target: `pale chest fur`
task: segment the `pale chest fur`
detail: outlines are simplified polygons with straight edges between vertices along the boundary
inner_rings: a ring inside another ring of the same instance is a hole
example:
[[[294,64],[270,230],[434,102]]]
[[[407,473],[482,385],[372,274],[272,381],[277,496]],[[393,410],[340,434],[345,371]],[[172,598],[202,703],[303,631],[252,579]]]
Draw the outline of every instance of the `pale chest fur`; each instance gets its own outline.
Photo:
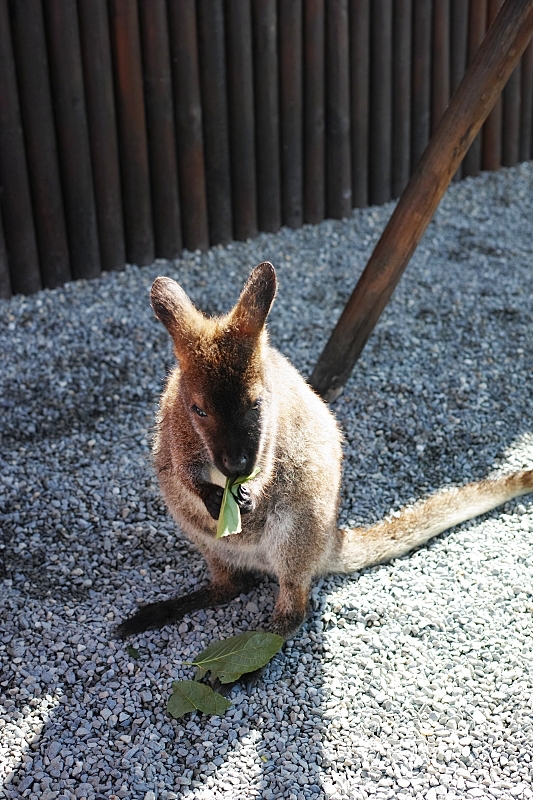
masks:
[[[209,516],[201,499],[178,481],[172,487],[171,482],[163,480],[161,486],[170,511],[184,533],[204,554],[211,553],[223,561],[239,569],[256,571],[278,576],[288,541],[294,529],[294,518],[289,508],[276,509],[262,516],[264,523],[256,526],[243,518],[243,532],[218,539],[214,539],[217,523]],[[215,468],[208,468],[211,482],[221,486],[225,485],[225,477]]]

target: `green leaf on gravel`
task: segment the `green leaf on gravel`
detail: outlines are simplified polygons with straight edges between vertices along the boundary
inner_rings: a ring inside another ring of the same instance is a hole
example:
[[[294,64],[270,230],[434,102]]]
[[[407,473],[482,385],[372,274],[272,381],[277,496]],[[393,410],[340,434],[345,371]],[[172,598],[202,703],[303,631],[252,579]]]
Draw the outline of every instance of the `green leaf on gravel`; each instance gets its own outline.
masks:
[[[210,687],[204,684],[193,681],[174,681],[172,684],[173,692],[167,703],[167,710],[174,718],[181,718],[187,713],[198,710],[204,713],[214,715],[221,715],[231,706],[231,702],[218,693],[213,691]]]
[[[130,645],[126,645],[126,652],[130,657],[134,659],[138,659],[140,658],[140,654],[139,650]]]
[[[235,479],[227,478],[224,490],[220,513],[217,526],[216,539],[226,536],[238,533],[242,530],[241,521],[240,509],[235,499],[238,491],[238,486],[254,478],[260,472],[260,468],[256,467],[249,476],[240,476]]]
[[[244,674],[260,668],[267,664],[282,647],[284,640],[281,636],[267,632],[255,631],[248,632],[211,644],[203,652],[196,656],[192,663],[203,673],[210,671],[213,678],[218,678],[222,684],[238,680]]]

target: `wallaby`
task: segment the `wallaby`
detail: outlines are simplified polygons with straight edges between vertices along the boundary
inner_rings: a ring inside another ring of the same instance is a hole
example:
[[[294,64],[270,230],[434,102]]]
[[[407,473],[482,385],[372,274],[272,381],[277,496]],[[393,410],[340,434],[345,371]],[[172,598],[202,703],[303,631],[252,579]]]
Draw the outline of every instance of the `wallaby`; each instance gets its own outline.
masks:
[[[265,324],[277,290],[276,272],[267,261],[254,268],[235,307],[226,316],[209,318],[198,311],[180,286],[169,278],[157,277],[151,289],[151,303],[156,316],[166,327],[172,338],[179,366],[172,371],[161,399],[153,456],[163,495],[176,521],[205,557],[211,573],[210,584],[191,594],[146,605],[118,627],[118,634],[123,637],[176,622],[190,611],[229,601],[248,587],[254,572],[276,576],[280,591],[268,629],[286,638],[295,633],[304,620],[312,580],[328,573],[346,573],[402,555],[456,524],[493,509],[509,499],[533,491],[533,469],[444,491],[367,529],[339,530],[336,523],[341,475],[341,434],[333,414],[294,368],[279,352],[269,345]],[[261,468],[256,477],[239,487],[237,501],[243,516],[241,533],[214,539],[226,478],[251,474],[255,467]]]

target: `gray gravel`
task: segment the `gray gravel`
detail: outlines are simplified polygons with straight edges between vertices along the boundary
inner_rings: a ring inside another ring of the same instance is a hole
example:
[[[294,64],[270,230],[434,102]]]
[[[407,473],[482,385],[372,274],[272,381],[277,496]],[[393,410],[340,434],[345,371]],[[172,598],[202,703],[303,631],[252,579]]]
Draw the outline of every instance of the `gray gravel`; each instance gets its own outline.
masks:
[[[6,797],[168,800],[172,798],[375,798],[532,797],[533,753],[533,505],[530,496],[453,530],[409,557],[347,577],[333,577],[314,587],[311,619],[272,664],[263,685],[249,692],[233,690],[233,708],[223,717],[172,720],[164,711],[172,680],[192,677],[185,662],[212,640],[260,626],[271,611],[273,586],[268,580],[224,609],[197,612],[177,627],[137,637],[138,660],[109,638],[112,626],[140,603],[189,589],[205,579],[204,564],[166,515],[149,462],[149,441],[158,394],[173,359],[166,331],[154,320],[147,300],[150,283],[159,273],[178,278],[200,307],[214,313],[229,309],[251,267],[268,258],[278,269],[281,287],[269,325],[274,343],[307,375],[392,209],[391,205],[354,212],[353,217],[184,256],[173,264],[162,262],[0,303],[2,468],[0,494],[2,537],[0,768]],[[368,522],[447,483],[460,483],[502,469],[533,467],[531,337],[533,325],[533,167],[531,163],[452,186],[335,409],[347,437],[341,524]]]

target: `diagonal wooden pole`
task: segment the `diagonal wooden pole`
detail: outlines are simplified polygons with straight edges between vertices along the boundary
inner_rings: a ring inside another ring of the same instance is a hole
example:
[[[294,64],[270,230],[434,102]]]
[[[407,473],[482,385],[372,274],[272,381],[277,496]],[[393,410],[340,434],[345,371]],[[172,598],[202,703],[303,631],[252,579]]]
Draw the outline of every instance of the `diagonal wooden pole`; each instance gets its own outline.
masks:
[[[339,395],[367,341],[468,148],[491,110],[533,34],[533,0],[506,0],[495,18],[462,81],[454,95],[371,256],[314,369],[310,381],[314,389],[329,402]]]

